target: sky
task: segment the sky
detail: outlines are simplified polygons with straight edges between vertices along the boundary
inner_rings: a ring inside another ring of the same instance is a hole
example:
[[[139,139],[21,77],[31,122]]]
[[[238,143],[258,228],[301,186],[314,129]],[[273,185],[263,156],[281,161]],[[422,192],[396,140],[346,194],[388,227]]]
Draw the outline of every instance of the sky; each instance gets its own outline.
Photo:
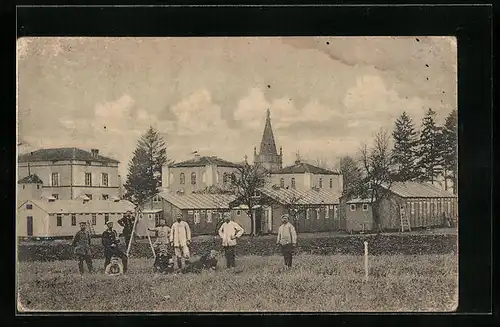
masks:
[[[455,37],[335,37],[173,38],[74,38],[19,38],[17,45],[17,75],[18,151],[22,153],[42,148],[65,147],[98,148],[101,154],[120,160],[120,174],[125,178],[130,160],[138,139],[151,125],[158,130],[167,143],[167,155],[177,162],[191,158],[191,153],[196,150],[202,155],[215,155],[230,161],[243,161],[246,154],[252,162],[254,145],[259,149],[267,108],[271,113],[271,120],[278,149],[282,146],[284,165],[292,164],[298,151],[303,159],[314,160],[320,158],[333,167],[341,156],[357,154],[362,142],[370,143],[374,134],[382,128],[392,131],[395,119],[405,110],[419,129],[424,114],[430,108],[437,112],[438,123],[442,123],[448,113],[457,108],[457,50]]]

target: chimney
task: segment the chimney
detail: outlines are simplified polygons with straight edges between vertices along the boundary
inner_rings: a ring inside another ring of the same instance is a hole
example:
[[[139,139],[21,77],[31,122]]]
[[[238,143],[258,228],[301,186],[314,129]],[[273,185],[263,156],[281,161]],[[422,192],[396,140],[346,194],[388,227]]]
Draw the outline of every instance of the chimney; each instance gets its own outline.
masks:
[[[92,156],[96,158],[98,157],[99,150],[97,149],[91,149]]]

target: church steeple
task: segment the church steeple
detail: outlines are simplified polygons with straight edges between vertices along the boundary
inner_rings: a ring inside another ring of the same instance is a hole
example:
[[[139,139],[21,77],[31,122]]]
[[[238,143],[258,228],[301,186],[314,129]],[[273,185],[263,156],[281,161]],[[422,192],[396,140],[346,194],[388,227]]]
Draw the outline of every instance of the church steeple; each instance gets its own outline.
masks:
[[[260,146],[260,154],[263,155],[263,154],[268,155],[277,155],[277,151],[273,133],[271,123],[270,115],[270,111],[271,110],[267,109],[267,113],[265,126]]]
[[[258,155],[254,148],[254,162],[261,164],[267,169],[271,171],[278,170],[282,168],[282,151],[280,147],[280,154],[277,153],[277,149],[272,128],[270,115],[270,111],[271,110],[267,109],[266,118],[262,139],[260,145],[260,150]]]

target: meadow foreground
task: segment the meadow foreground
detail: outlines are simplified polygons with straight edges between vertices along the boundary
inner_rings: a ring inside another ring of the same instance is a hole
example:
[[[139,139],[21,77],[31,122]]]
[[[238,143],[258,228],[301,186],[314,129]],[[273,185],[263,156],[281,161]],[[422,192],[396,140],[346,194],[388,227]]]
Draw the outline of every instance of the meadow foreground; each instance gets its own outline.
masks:
[[[363,256],[332,255],[324,256],[302,254],[294,257],[294,267],[288,271],[282,271],[283,259],[279,256],[255,256],[237,257],[237,267],[229,270],[224,267],[223,257],[219,257],[219,271],[198,274],[170,275],[159,275],[152,271],[152,259],[140,258],[130,258],[128,275],[116,277],[105,276],[102,271],[103,260],[94,260],[94,266],[99,269],[96,274],[79,275],[76,261],[34,262],[22,262],[18,264],[17,284],[21,311],[156,311],[163,312],[182,311],[186,312],[213,311],[307,311],[311,312],[444,311],[454,311],[458,302],[458,257],[454,255],[402,255],[370,257],[370,280],[364,283]]]

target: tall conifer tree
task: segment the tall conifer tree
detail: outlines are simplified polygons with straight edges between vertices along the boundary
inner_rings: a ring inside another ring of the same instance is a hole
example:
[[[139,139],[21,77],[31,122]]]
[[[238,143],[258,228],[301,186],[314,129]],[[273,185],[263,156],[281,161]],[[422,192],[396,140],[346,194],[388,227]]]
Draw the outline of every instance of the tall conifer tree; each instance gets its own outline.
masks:
[[[418,136],[411,118],[404,111],[395,123],[395,128],[392,134],[394,142],[394,147],[392,153],[392,159],[396,169],[396,173],[394,177],[397,181],[412,181],[417,177],[416,164]]]
[[[421,181],[435,183],[442,172],[443,168],[443,159],[441,141],[441,128],[436,125],[436,112],[429,108],[422,121],[422,125],[419,142],[418,157],[418,165],[419,178]]]

